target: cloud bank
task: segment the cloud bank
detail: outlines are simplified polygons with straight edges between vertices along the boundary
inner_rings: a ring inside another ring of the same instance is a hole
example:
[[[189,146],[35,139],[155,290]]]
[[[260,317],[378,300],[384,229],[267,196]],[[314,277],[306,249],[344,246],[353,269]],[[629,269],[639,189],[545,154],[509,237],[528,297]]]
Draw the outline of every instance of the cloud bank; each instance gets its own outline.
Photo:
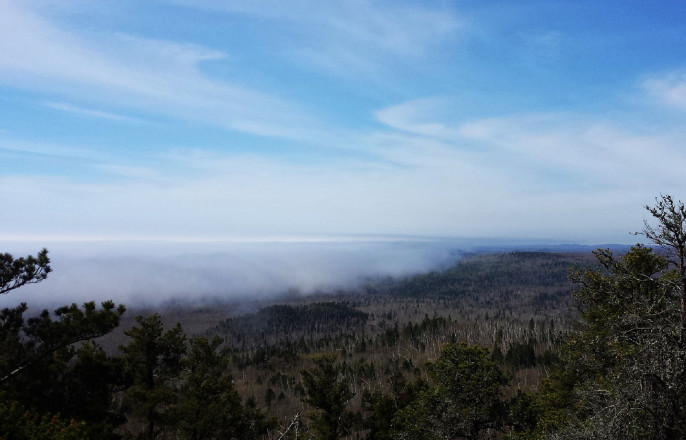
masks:
[[[217,300],[223,301],[258,300],[286,293],[305,295],[315,292],[332,292],[338,289],[354,288],[367,280],[385,276],[399,277],[442,267],[457,260],[455,243],[431,240],[407,239],[387,239],[331,238],[310,240],[292,239],[214,243],[172,242],[54,242],[49,245],[53,271],[43,283],[23,287],[0,297],[0,307],[13,306],[23,301],[38,307],[93,300],[100,301],[109,299],[135,307],[164,304],[171,301],[194,304]],[[29,249],[34,243],[15,244],[12,249],[16,257],[36,252]]]

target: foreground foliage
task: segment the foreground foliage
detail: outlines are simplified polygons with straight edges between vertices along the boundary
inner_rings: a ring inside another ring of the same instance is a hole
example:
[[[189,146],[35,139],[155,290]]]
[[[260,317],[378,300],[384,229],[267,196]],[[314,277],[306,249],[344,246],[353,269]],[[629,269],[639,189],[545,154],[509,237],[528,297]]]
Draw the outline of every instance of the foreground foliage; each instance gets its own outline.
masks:
[[[84,423],[80,423],[73,420],[66,420],[57,415],[32,413],[20,405],[15,402],[10,404],[0,402],[0,438],[10,440],[87,440],[91,438],[86,428]]]
[[[483,433],[499,430],[505,426],[506,421],[502,416],[505,405],[500,398],[502,389],[508,382],[507,376],[491,358],[487,349],[463,344],[448,344],[442,349],[440,357],[428,367],[432,385],[426,388],[415,401],[396,414],[392,438],[405,439],[443,439],[461,438],[473,440],[479,439]]]
[[[230,438],[248,439],[257,437],[272,425],[260,411],[243,405],[227,369],[229,358],[226,349],[220,348],[223,340],[217,337],[210,339],[198,337],[187,340],[180,324],[165,332],[159,314],[154,314],[147,317],[140,316],[136,318],[138,325],[126,332],[131,342],[120,348],[124,356],[131,382],[125,393],[125,403],[132,408],[131,415],[136,416],[145,422],[145,427],[137,437],[151,439],[169,437],[192,440]]]
[[[554,439],[677,439],[686,437],[686,339],[686,290],[685,254],[686,248],[686,211],[683,204],[665,196],[658,200],[655,207],[646,207],[659,224],[654,228],[646,223],[645,236],[661,247],[653,249],[638,245],[620,259],[608,251],[597,251],[596,256],[604,270],[583,270],[575,272],[572,278],[581,285],[576,294],[582,320],[582,328],[572,335],[562,352],[562,365],[545,384],[541,394],[543,413],[539,429],[544,437]]]
[[[301,372],[305,395],[303,401],[313,408],[309,416],[312,422],[311,427],[317,439],[326,440],[334,440],[342,437],[350,430],[346,419],[346,404],[354,394],[350,390],[350,384],[340,368],[335,365],[336,358],[335,354],[320,355],[314,359],[315,366],[311,371],[305,370]]]
[[[14,258],[10,253],[4,253],[0,254],[0,294],[4,294],[10,291],[25,285],[30,284],[38,283],[46,279],[51,270],[47,249],[42,249],[35,257],[30,255],[26,257]]]

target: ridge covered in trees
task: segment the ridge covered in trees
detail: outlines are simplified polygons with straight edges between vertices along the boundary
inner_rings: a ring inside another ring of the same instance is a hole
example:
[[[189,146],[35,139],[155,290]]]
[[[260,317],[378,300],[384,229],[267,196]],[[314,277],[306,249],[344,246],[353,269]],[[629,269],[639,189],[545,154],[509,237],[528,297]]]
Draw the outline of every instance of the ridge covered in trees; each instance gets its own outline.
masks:
[[[403,279],[371,282],[356,291],[293,300],[210,323],[202,334],[187,335],[180,324],[166,327],[159,312],[138,316],[118,339],[118,350],[104,350],[99,341],[121,323],[126,309],[111,302],[70,305],[28,317],[26,304],[0,310],[0,439],[164,439],[371,439],[677,439],[686,437],[686,208],[667,195],[646,207],[655,224],[646,221],[642,233],[654,246],[636,245],[621,256],[601,249],[592,256],[527,252],[474,256],[446,269]],[[31,257],[0,254],[0,293],[11,294],[23,285],[45,281],[52,269],[46,249]]]
[[[345,303],[333,302],[320,302],[311,304],[295,305],[274,305],[262,308],[255,312],[224,320],[218,323],[216,327],[209,330],[210,333],[216,333],[228,338],[228,342],[239,345],[248,341],[254,343],[258,340],[264,341],[286,336],[291,339],[315,333],[319,334],[348,333],[354,332],[360,329],[365,325],[368,318],[367,314],[360,311]]]

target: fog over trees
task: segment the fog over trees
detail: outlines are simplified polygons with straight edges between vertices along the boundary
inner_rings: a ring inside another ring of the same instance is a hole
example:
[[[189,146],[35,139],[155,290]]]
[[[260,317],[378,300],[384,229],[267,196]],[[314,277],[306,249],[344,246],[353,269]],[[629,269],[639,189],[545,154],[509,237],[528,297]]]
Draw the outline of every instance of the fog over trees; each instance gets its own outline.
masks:
[[[18,298],[17,305],[0,310],[0,438],[5,439],[368,439],[678,439],[686,437],[686,207],[670,196],[660,196],[647,210],[650,216],[640,234],[650,242],[618,254],[603,248],[590,255],[523,252],[472,256],[444,269],[406,277],[370,281],[357,289],[309,297],[284,298],[247,314],[226,309],[226,318],[199,326],[208,309],[151,311],[128,319],[125,306],[109,301],[67,305],[37,313],[20,301],[27,285],[49,282],[53,270],[47,249],[18,259],[9,253],[0,254],[0,294]],[[183,326],[193,323],[192,334]]]

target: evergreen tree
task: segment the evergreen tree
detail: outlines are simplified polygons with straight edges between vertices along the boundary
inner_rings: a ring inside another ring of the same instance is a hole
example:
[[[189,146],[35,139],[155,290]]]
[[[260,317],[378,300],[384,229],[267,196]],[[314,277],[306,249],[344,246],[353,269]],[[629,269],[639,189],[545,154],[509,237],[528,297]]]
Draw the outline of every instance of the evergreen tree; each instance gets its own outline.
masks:
[[[316,440],[335,440],[340,438],[346,429],[346,404],[353,396],[348,379],[344,375],[339,367],[335,363],[337,356],[333,354],[326,354],[314,358],[315,367],[312,371],[302,370],[301,375],[305,394],[302,400],[312,407],[313,411],[309,415]]]
[[[440,358],[429,368],[429,375],[437,385],[431,398],[440,417],[437,421],[438,430],[447,438],[463,437],[468,439],[477,440],[482,431],[493,428],[498,428],[500,424],[499,415],[502,407],[500,399],[501,388],[508,383],[508,378],[499,368],[496,362],[491,359],[487,349],[463,344],[448,344],[442,349]]]
[[[91,438],[97,438],[102,440],[121,438],[114,433],[115,428],[125,422],[125,418],[122,414],[120,408],[113,407],[113,396],[125,387],[123,360],[121,358],[108,356],[103,349],[93,342],[87,342],[77,349],[74,356],[67,365],[63,374],[62,397],[59,411],[64,416],[69,416],[85,422],[85,428],[89,433]]]
[[[413,383],[408,383],[397,366],[393,365],[388,382],[389,382],[391,394],[387,394],[377,391],[371,393],[365,390],[362,397],[363,408],[370,413],[364,420],[364,427],[369,430],[366,437],[367,440],[389,440],[394,438],[394,425],[402,425],[401,419],[395,419],[398,413],[416,402],[420,395],[427,390],[428,385],[424,380],[420,379]]]
[[[449,343],[444,346],[439,357],[435,363],[429,365],[429,375],[434,385],[423,393],[417,401],[398,413],[395,420],[396,428],[396,439],[451,439],[456,438],[474,440],[481,438],[482,433],[499,429],[504,423],[503,416],[504,408],[501,398],[501,388],[509,382],[506,374],[500,370],[497,364],[491,357],[487,349],[462,343]]]
[[[34,257],[32,256],[22,257],[15,259],[10,253],[4,253],[0,254],[0,294],[4,294],[12,290],[27,284],[38,283],[46,279],[48,274],[52,270],[49,264],[50,262],[47,249],[43,249]]]
[[[15,440],[88,440],[93,438],[83,422],[77,422],[72,419],[66,419],[58,415],[44,414],[42,415],[28,410],[21,405],[15,402],[8,404],[0,400],[0,439]]]
[[[138,324],[125,333],[130,339],[130,343],[119,348],[124,354],[127,370],[133,384],[126,392],[126,400],[132,407],[135,414],[144,418],[146,425],[141,437],[153,440],[170,421],[164,411],[176,401],[176,395],[175,386],[182,367],[182,358],[186,351],[185,342],[185,336],[179,323],[172,329],[164,332],[163,325],[159,314],[153,314],[147,317],[139,316],[135,318]]]
[[[80,309],[76,304],[57,308],[52,315],[48,310],[43,310],[39,316],[24,320],[23,315],[28,307],[23,303],[14,308],[5,308],[0,313],[0,338],[4,349],[0,356],[0,383],[5,382],[29,367],[58,351],[65,349],[79,342],[90,340],[108,333],[118,325],[121,316],[125,310],[124,305],[117,306],[111,301],[102,302],[101,309],[97,308],[94,302],[84,303]]]
[[[109,332],[118,325],[125,308],[106,300],[99,309],[94,302],[85,303],[80,307],[75,304],[58,308],[52,313],[45,309],[37,316],[25,319],[24,315],[28,309],[25,303],[0,311],[0,389],[5,412],[0,421],[0,434],[12,432],[12,438],[20,438],[28,432],[17,424],[32,426],[34,438],[49,438],[48,431],[58,438],[57,432],[84,433],[93,438],[114,438],[112,432],[119,420],[110,407],[112,387],[118,382],[120,368],[90,341]],[[51,270],[46,249],[36,255],[14,259],[11,254],[0,254],[0,293],[5,293],[25,285],[44,281]],[[12,418],[16,408],[27,408],[30,418]],[[56,416],[48,416],[60,412],[64,417],[80,420],[60,425]],[[40,431],[47,426],[63,426],[58,430]]]
[[[553,439],[686,439],[686,383],[684,371],[686,363],[685,336],[686,311],[684,307],[686,280],[686,210],[681,202],[675,203],[671,197],[663,196],[649,211],[659,223],[655,228],[646,223],[643,234],[657,245],[656,250],[638,244],[620,259],[607,250],[595,252],[603,270],[584,269],[574,272],[573,278],[581,286],[575,294],[579,306],[583,326],[570,337],[561,354],[561,368],[554,372],[542,388],[541,405],[543,412],[538,431]]]
[[[241,399],[235,389],[232,378],[228,371],[229,358],[227,351],[220,348],[223,340],[216,336],[211,339],[199,337],[190,339],[188,354],[182,361],[183,372],[180,378],[179,396],[176,404],[169,409],[169,414],[182,438],[190,440],[221,439],[232,439],[250,440],[256,438],[272,426],[258,409],[244,407],[241,403]]]

